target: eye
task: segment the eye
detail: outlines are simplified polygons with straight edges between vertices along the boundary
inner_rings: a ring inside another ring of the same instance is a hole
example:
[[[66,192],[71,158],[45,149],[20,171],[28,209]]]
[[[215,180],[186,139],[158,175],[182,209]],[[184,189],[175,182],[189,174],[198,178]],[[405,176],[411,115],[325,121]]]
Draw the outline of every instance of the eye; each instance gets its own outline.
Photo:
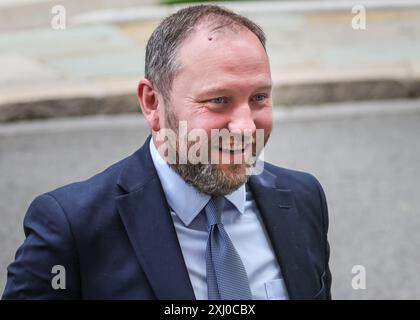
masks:
[[[227,103],[227,98],[223,97],[216,97],[218,98],[209,99],[208,102],[217,104],[226,103]]]
[[[256,95],[250,100],[260,102],[266,99],[267,97],[267,96],[263,94],[260,94]]]

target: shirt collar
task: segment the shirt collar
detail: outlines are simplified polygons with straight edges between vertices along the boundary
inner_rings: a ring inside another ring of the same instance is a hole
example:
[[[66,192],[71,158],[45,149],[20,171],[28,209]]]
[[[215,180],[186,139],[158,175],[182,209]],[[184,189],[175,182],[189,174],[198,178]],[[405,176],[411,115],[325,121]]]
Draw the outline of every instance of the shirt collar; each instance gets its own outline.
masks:
[[[161,183],[164,192],[169,205],[186,226],[190,225],[190,224],[205,206],[211,197],[198,191],[198,190],[191,185],[185,182],[166,162],[159,153],[154,144],[153,139],[150,139],[150,143],[149,146],[152,159]],[[243,214],[245,210],[245,206],[246,194],[245,185],[243,185],[225,197],[228,200],[232,203],[241,214]]]

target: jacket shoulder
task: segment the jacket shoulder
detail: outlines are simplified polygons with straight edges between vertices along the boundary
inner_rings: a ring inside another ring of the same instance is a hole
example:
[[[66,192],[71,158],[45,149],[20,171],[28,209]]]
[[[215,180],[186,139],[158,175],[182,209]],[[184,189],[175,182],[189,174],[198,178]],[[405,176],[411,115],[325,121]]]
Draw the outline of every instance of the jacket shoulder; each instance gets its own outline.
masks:
[[[287,168],[276,166],[265,161],[264,166],[264,170],[266,170],[270,173],[276,176],[277,186],[286,189],[291,189],[299,191],[307,191],[312,192],[321,188],[322,191],[321,185],[317,178],[313,174],[306,172]]]
[[[118,195],[117,182],[121,171],[126,163],[128,158],[125,158],[116,163],[113,164],[101,172],[100,172],[85,180],[74,182],[57,188],[46,193],[56,199],[61,203],[65,203],[69,202],[76,204],[94,197],[101,197],[112,194]]]

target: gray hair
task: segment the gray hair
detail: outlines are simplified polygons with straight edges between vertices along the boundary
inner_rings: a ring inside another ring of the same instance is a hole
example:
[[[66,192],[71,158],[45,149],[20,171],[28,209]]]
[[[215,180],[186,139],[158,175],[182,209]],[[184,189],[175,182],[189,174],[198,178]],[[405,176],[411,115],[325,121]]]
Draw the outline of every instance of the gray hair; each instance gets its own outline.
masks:
[[[180,10],[164,19],[153,32],[147,43],[145,62],[145,77],[152,83],[162,96],[166,105],[170,100],[170,92],[173,80],[179,70],[180,66],[177,60],[177,54],[180,47],[184,40],[193,33],[196,26],[204,20],[210,22],[214,30],[226,28],[234,30],[239,27],[248,29],[256,35],[264,48],[266,40],[265,35],[261,28],[249,19],[219,6],[213,5],[199,5],[197,6],[191,6]]]

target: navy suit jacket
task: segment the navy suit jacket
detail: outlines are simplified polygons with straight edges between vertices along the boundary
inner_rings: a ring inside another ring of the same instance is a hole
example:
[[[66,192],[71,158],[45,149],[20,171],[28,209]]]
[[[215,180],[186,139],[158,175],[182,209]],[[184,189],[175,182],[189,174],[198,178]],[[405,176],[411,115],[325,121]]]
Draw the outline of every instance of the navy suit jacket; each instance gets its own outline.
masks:
[[[149,138],[139,150],[100,173],[85,181],[71,184],[39,196],[31,203],[24,220],[25,240],[16,253],[15,261],[8,267],[8,277],[3,299],[195,299],[194,294],[165,196],[149,152]],[[281,267],[286,286],[291,299],[330,299],[331,276],[329,268],[329,247],[327,239],[328,215],[325,197],[319,182],[310,174],[281,168],[265,163],[263,174],[250,177],[249,185],[260,211],[278,261]],[[52,278],[57,275],[51,271],[56,264],[65,267],[65,289],[52,289]]]

